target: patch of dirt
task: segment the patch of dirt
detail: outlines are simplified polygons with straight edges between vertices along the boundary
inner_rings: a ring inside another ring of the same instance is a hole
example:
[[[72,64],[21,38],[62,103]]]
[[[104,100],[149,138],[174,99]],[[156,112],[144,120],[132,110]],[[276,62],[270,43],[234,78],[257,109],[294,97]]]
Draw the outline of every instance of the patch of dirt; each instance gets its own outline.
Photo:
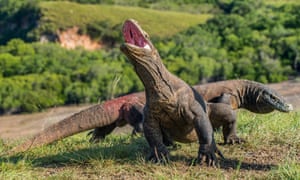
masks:
[[[4,140],[18,139],[26,137],[31,136],[42,130],[47,127],[75,113],[87,108],[92,105],[81,105],[79,106],[73,106],[57,107],[49,109],[44,112],[31,114],[21,115],[6,115],[0,117],[0,138]],[[287,81],[282,83],[272,84],[269,85],[271,88],[277,91],[287,99],[287,101],[291,103],[294,107],[294,109],[300,109],[300,82]],[[131,127],[127,126],[124,128],[118,128],[113,132],[118,133],[127,133],[131,131]]]
[[[58,40],[60,44],[63,48],[70,49],[74,49],[78,47],[82,47],[87,50],[96,50],[101,48],[102,46],[99,42],[93,41],[88,35],[80,34],[79,33],[79,29],[78,27],[74,27],[63,31],[59,31],[57,32]]]
[[[84,105],[80,106],[73,106],[57,107],[49,109],[44,112],[36,113],[32,114],[16,115],[9,115],[1,116],[0,119],[0,138],[3,139],[16,139],[21,138],[25,136],[29,136],[35,134],[40,131],[49,126],[67,117],[88,107],[90,106],[88,105]]]

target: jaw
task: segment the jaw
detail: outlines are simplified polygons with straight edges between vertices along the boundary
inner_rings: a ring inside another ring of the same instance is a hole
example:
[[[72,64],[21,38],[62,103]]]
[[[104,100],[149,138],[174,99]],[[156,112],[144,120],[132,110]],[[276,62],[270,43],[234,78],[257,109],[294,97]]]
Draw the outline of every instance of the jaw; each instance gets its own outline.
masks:
[[[135,64],[135,63],[145,61],[145,59],[151,59],[152,56],[153,58],[153,52],[155,51],[147,49],[138,47],[138,46],[133,45],[131,44],[125,43],[121,45],[120,50],[128,57],[131,62]]]
[[[123,50],[132,52],[143,53],[148,53],[154,50],[154,47],[151,42],[148,35],[138,24],[135,20],[130,19],[125,21],[123,27],[122,31],[125,43],[121,46],[121,50],[124,52]]]
[[[272,105],[277,108],[275,108],[275,109],[281,112],[289,112],[293,110],[293,108],[292,104],[285,103],[279,102],[280,103],[276,102],[272,102]]]
[[[281,112],[289,112],[293,110],[293,106],[292,105],[287,103],[283,98],[284,97],[282,97],[278,95],[273,95],[276,93],[273,93],[271,94],[267,93],[263,95],[263,101],[267,104],[268,104],[269,109],[272,109],[277,110]]]
[[[150,39],[148,35],[138,24],[135,20],[130,19],[125,21],[123,27],[122,31],[124,39],[125,42],[122,44],[120,48],[123,53],[127,56],[129,60],[134,66],[139,67],[141,67],[138,69],[146,69],[152,65],[158,59],[159,55],[157,51],[153,45],[152,44]]]

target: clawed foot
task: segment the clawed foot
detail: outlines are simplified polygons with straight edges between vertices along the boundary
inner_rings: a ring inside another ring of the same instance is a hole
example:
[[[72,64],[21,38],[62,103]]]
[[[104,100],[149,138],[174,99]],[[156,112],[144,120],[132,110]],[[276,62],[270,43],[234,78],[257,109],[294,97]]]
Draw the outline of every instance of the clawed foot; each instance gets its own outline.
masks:
[[[198,156],[196,162],[201,165],[202,165],[204,161],[209,166],[216,166],[218,162],[217,160],[216,153],[223,159],[225,159],[223,155],[220,150],[216,147],[215,143],[210,144],[212,145],[205,145],[201,144],[199,148]]]
[[[96,132],[97,131],[93,130],[89,132],[88,132],[87,136],[90,136],[89,142],[92,143],[98,143],[105,138],[105,135],[96,133]]]
[[[171,141],[167,140],[169,141],[164,141],[164,145],[168,147],[169,149],[173,150],[177,150],[181,148],[181,145],[177,143],[174,143],[176,142],[169,140]]]
[[[165,164],[169,162],[169,154],[168,150],[164,149],[166,150],[158,151],[157,147],[156,149],[155,147],[153,150],[147,159],[147,160],[152,162],[154,163]]]
[[[238,137],[239,136],[233,135],[235,136],[231,136],[227,137],[224,141],[224,144],[232,145],[235,144],[239,144],[247,142],[243,139]]]

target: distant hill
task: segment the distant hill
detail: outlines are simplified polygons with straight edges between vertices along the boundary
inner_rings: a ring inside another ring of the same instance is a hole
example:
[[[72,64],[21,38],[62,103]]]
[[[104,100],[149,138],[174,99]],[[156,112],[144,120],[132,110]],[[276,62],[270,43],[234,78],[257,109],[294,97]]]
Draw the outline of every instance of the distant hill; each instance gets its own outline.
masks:
[[[94,23],[106,21],[112,27],[122,23],[125,19],[132,18],[137,20],[142,23],[145,30],[155,36],[160,37],[169,37],[180,31],[184,30],[191,26],[203,23],[209,18],[213,16],[209,14],[193,14],[177,12],[161,11],[135,7],[118,6],[108,5],[87,5],[68,2],[44,2],[40,4],[42,16],[40,29],[42,30],[45,26],[53,28],[50,30],[54,31],[60,28],[68,28],[74,26],[78,26],[83,29],[85,29],[87,25]]]
[[[183,31],[192,26],[203,23],[213,15],[209,14],[193,14],[181,12],[163,11],[149,9],[137,7],[106,5],[81,4],[72,2],[58,1],[51,1],[47,2],[41,2],[37,4],[37,7],[32,7],[19,13],[5,22],[0,23],[1,26],[8,28],[0,30],[0,43],[2,44],[13,38],[20,38],[29,41],[40,41],[42,37],[52,41],[60,30],[61,31],[76,27],[79,28],[78,34],[88,34],[93,38],[100,39],[106,36],[116,38],[119,36],[122,22],[126,19],[131,18],[135,19],[142,23],[145,30],[151,34],[155,38],[163,38],[170,37],[179,32]]]

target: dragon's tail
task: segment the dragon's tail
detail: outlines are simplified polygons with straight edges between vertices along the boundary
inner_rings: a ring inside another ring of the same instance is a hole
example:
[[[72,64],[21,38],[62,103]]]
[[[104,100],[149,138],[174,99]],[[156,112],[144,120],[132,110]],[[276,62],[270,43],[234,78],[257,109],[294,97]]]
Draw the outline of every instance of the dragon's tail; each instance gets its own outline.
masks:
[[[31,148],[36,147],[41,145],[45,145],[60,139],[82,132],[96,127],[100,127],[108,125],[115,121],[117,117],[111,115],[116,112],[110,112],[118,109],[107,109],[105,104],[99,104],[91,107],[87,109],[81,111],[66,118],[59,122],[52,125],[28,140],[8,152],[9,155],[14,153],[23,152]]]

